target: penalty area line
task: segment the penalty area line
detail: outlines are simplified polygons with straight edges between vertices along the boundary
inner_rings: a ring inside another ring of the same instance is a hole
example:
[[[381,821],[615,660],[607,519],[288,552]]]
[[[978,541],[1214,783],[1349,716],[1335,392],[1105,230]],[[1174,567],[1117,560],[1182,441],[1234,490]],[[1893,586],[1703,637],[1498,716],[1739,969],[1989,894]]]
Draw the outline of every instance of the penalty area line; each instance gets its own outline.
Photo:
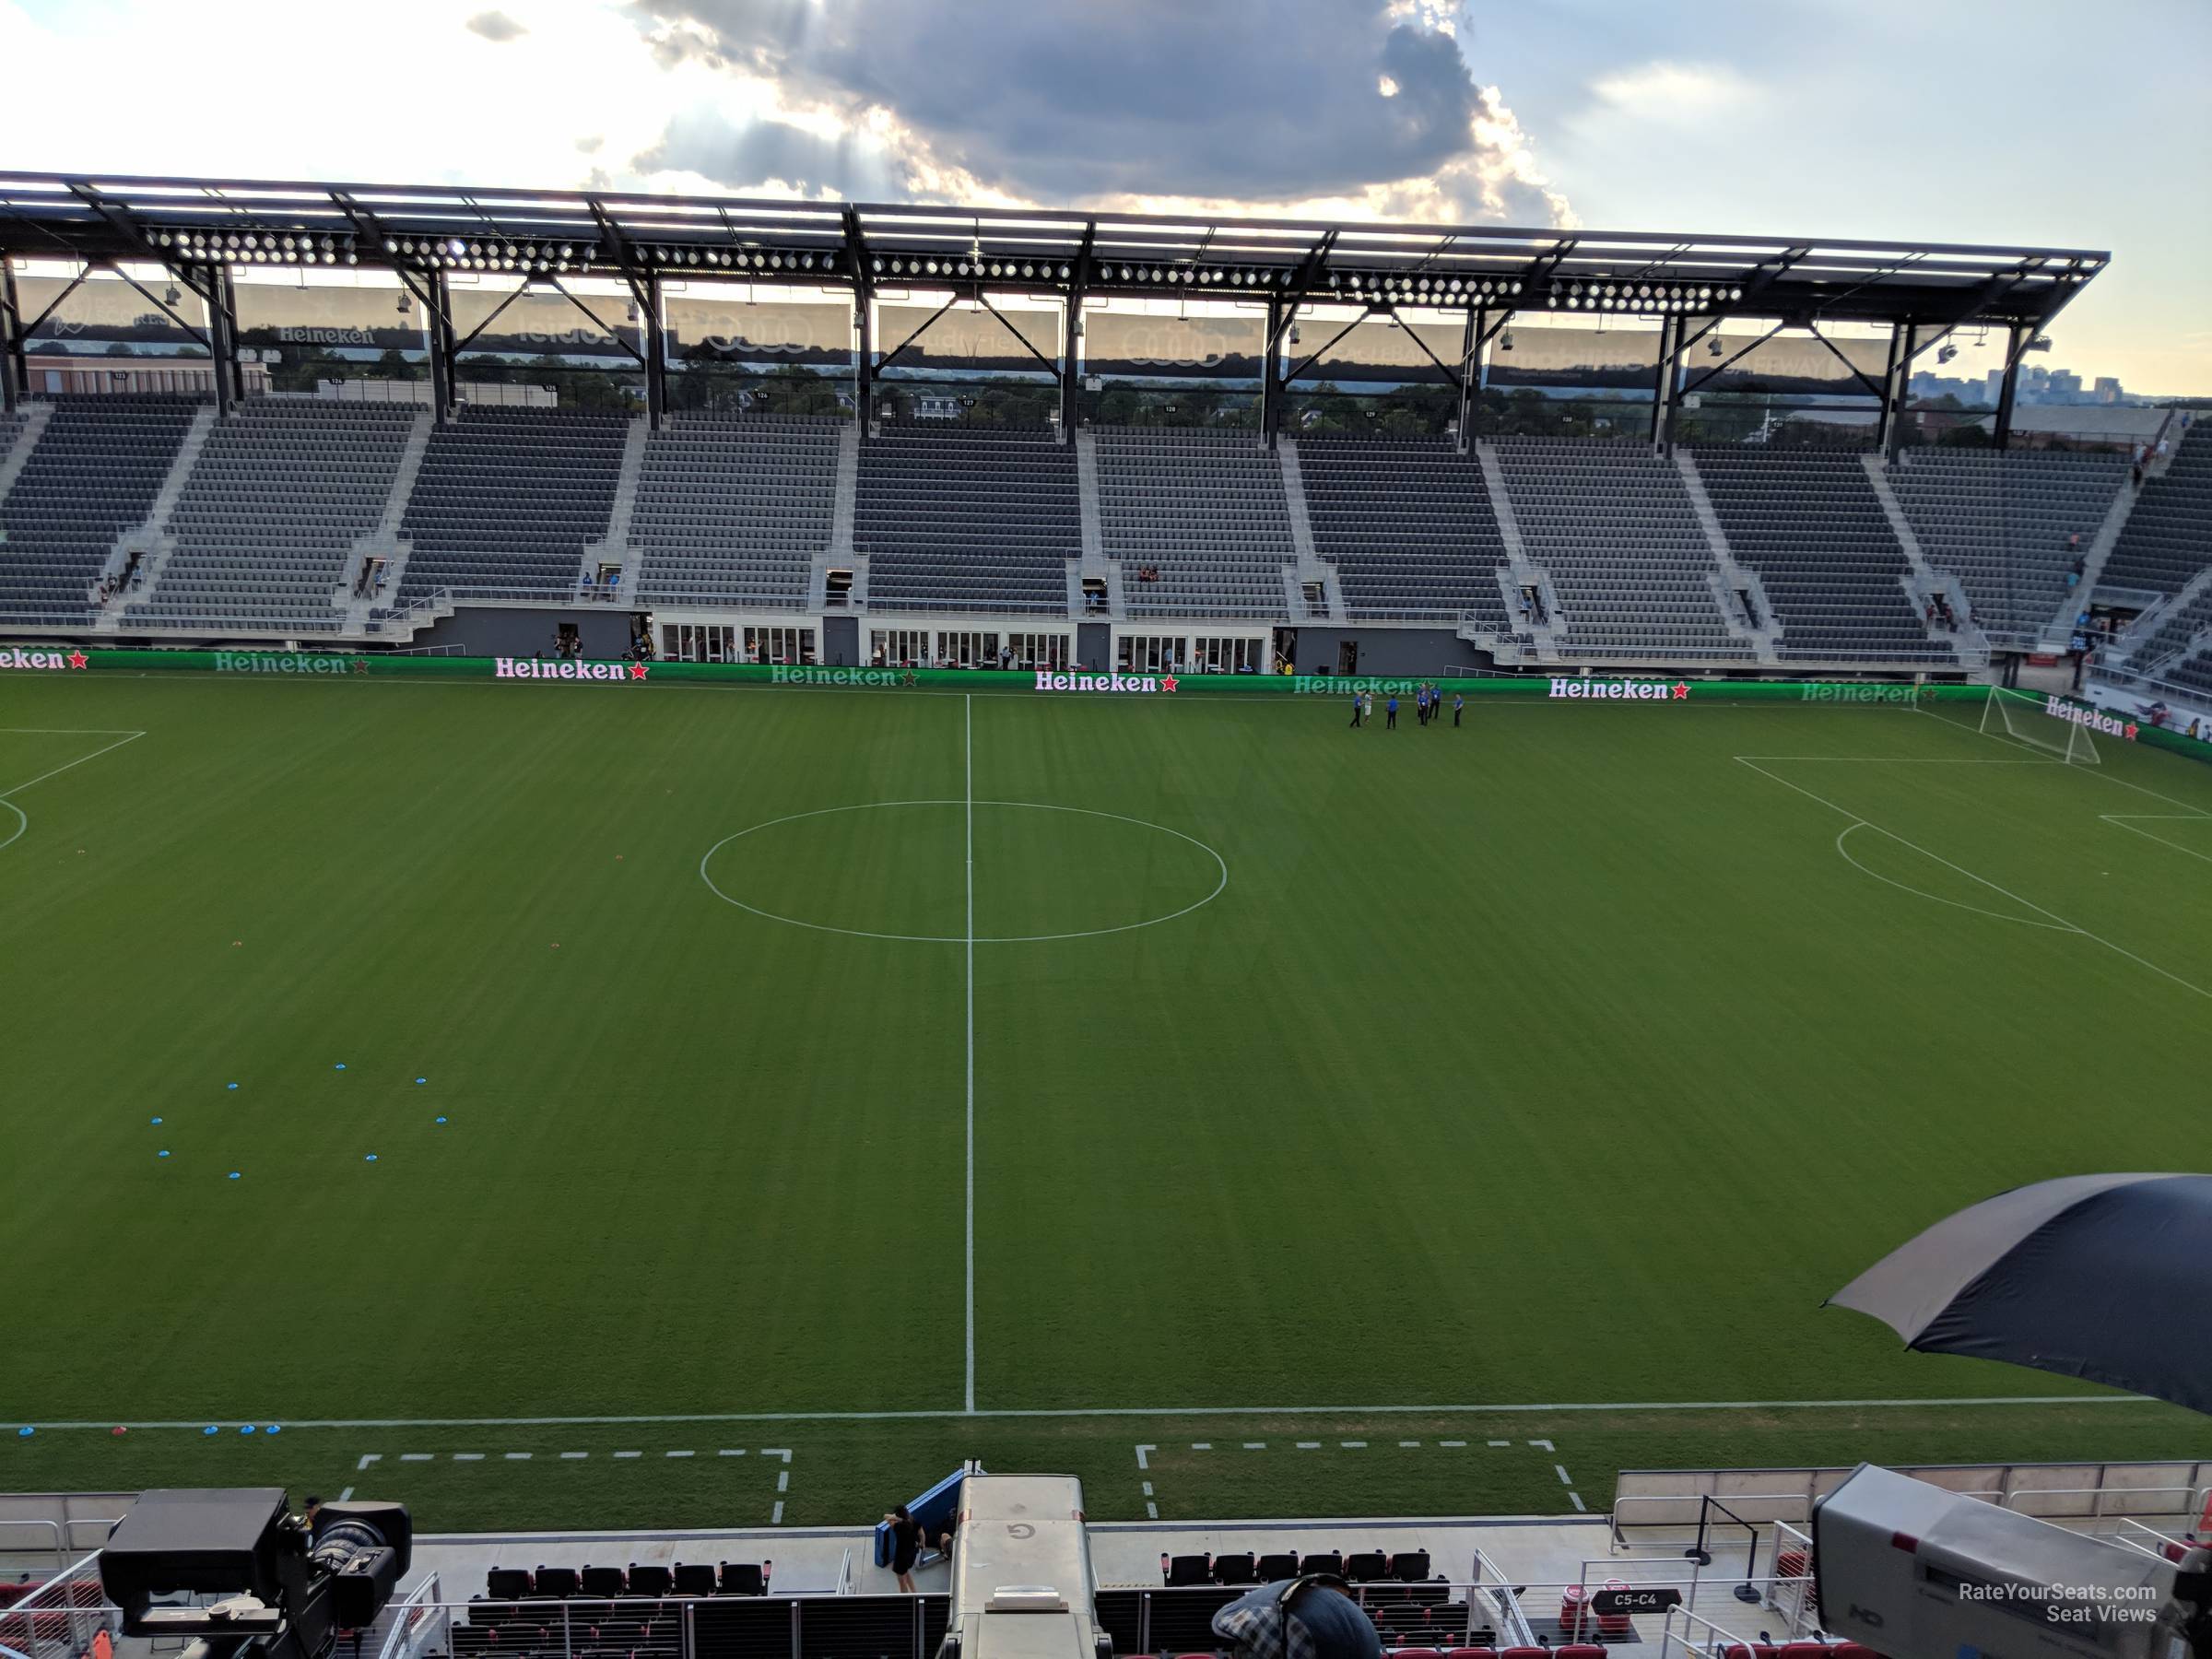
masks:
[[[2045,925],[2073,933],[2123,957],[2202,998],[2212,1001],[2212,992],[2057,914],[1994,881],[1981,876],[1843,806],[1762,767],[1753,758],[1739,755],[1731,758],[1767,779],[1852,820],[1846,830],[1864,826],[2046,918]],[[1863,869],[1845,853],[1845,860]],[[1840,853],[1842,836],[1837,838]]]
[[[1421,1405],[1082,1407],[1078,1408],[942,1408],[486,1418],[304,1419],[265,1417],[255,1421],[280,1421],[288,1431],[321,1429],[408,1429],[538,1427],[620,1427],[693,1423],[912,1421],[973,1417],[1006,1419],[1107,1420],[1120,1418],[1430,1416],[1566,1413],[1936,1408],[2160,1404],[2147,1395],[2114,1393],[2095,1394],[1873,1398],[1475,1403]],[[41,1431],[113,1430],[116,1419],[36,1422],[25,1425]],[[206,1418],[171,1420],[123,1419],[123,1426],[135,1430],[172,1429],[205,1430]]]

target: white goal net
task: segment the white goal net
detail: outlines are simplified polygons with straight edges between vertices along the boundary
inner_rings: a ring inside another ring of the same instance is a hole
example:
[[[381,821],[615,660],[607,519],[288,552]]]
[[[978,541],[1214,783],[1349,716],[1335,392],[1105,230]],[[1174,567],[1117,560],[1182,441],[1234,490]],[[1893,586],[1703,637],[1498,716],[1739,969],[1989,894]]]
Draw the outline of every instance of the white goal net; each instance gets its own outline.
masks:
[[[2052,755],[2055,759],[2068,764],[2100,764],[2088,727],[2077,717],[2082,711],[2064,699],[2011,688],[1992,687],[1985,702],[1979,730],[1985,735],[2000,736]]]

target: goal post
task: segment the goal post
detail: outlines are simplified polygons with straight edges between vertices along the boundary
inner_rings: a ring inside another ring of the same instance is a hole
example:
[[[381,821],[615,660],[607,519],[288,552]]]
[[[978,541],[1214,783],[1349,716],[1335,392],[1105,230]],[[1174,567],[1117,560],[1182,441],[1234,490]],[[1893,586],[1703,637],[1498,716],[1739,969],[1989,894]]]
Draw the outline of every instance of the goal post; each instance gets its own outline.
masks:
[[[1979,728],[1983,735],[2004,738],[2050,754],[2065,764],[2100,765],[2100,759],[2087,724],[2053,710],[2071,710],[2073,706],[2063,700],[2014,688],[1990,687]]]

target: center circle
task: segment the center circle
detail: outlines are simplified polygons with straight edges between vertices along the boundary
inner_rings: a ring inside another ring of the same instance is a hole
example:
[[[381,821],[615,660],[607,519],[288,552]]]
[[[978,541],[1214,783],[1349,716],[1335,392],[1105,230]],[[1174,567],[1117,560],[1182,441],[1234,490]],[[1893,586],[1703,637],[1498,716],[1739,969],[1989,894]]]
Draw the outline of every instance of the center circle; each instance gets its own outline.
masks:
[[[707,849],[699,865],[701,880],[724,902],[759,917],[815,931],[905,942],[1001,945],[1069,940],[1132,931],[1171,922],[1212,902],[1228,886],[1228,865],[1217,849],[1182,831],[1124,814],[1033,802],[913,800],[865,803],[787,815],[728,835]]]

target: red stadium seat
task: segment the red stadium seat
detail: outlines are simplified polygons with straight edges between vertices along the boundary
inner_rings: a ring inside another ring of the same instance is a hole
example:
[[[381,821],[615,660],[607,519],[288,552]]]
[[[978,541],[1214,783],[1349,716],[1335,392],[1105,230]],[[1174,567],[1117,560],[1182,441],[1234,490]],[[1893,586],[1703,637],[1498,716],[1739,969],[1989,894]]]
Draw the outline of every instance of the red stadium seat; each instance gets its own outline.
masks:
[[[1606,1659],[1606,1650],[1599,1643],[1570,1643],[1553,1650],[1553,1659]]]
[[[1780,1650],[1773,1644],[1765,1642],[1750,1643],[1735,1643],[1721,1649],[1720,1659],[1776,1659]]]

